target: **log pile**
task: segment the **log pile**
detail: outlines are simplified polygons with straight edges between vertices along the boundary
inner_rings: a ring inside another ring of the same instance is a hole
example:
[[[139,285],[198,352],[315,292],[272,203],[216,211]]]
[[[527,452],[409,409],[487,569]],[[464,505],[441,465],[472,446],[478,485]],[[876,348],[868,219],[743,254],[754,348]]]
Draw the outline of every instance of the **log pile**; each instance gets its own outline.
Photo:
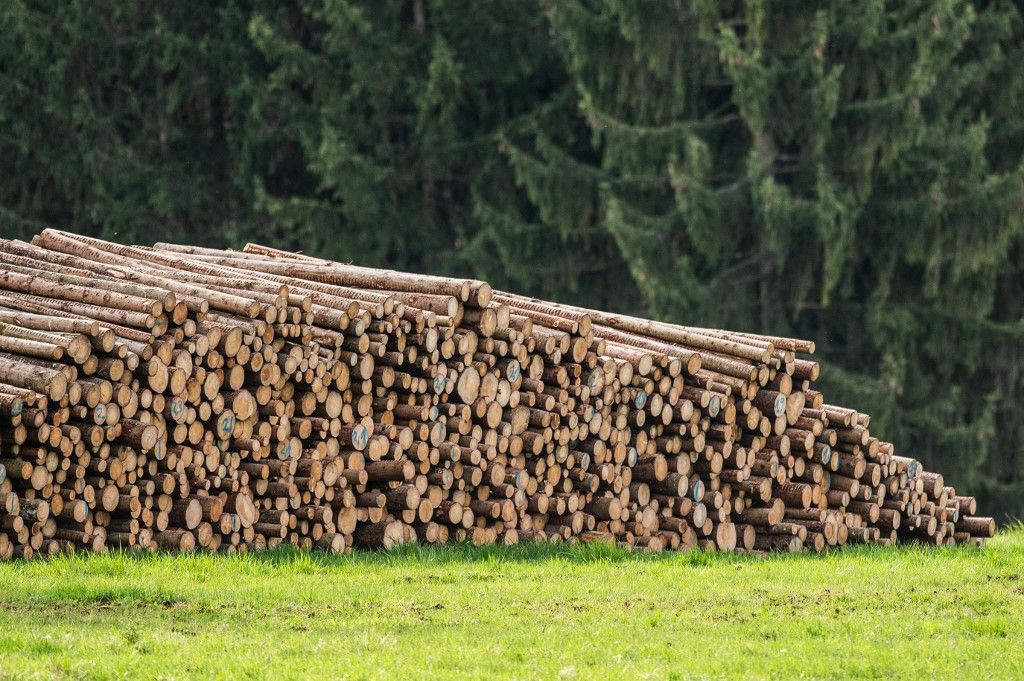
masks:
[[[267,549],[284,543],[345,553],[353,547],[388,548],[406,542],[602,541],[650,551],[696,548],[747,552],[816,550],[852,543],[981,543],[996,530],[992,518],[976,517],[976,502],[869,432],[870,416],[828,403],[812,384],[819,374],[812,342],[666,324],[494,292],[486,282],[368,269],[252,245],[239,252],[173,245],[123,246],[47,229],[30,243],[0,240],[0,559],[113,547],[234,552]]]

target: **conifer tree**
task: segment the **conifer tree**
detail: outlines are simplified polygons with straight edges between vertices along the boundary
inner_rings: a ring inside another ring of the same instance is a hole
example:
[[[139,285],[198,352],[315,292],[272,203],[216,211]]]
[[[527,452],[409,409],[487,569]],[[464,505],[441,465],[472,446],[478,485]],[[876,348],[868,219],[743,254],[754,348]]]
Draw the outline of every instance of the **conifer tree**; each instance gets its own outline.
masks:
[[[189,3],[117,3],[77,0],[55,3],[32,0],[9,0],[0,5],[0,234],[27,238],[44,227],[55,226],[123,241],[186,239],[200,243],[221,243],[225,225],[252,219],[247,175],[236,173],[234,152],[246,132],[235,127],[247,104],[239,99],[252,75],[252,50],[245,39],[245,10],[233,2],[216,5]]]
[[[1006,254],[1021,253],[1024,195],[1019,124],[1005,102],[1020,101],[1020,7],[1005,3],[929,2],[647,2],[643,0],[583,0],[548,3],[547,15],[575,88],[580,121],[591,132],[587,140],[572,126],[537,123],[509,140],[509,158],[532,204],[558,230],[586,229],[595,224],[611,235],[650,314],[682,322],[814,337],[828,363],[824,379],[834,398],[873,412],[882,431],[911,453],[951,471],[950,480],[973,488],[1022,489],[1022,334],[1019,299],[1020,263]]]

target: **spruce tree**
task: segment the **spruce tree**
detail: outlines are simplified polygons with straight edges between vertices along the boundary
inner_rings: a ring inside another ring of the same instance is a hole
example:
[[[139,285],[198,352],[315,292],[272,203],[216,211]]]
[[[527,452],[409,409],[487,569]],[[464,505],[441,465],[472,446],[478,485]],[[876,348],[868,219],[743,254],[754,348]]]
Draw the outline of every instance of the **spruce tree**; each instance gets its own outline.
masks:
[[[5,236],[29,237],[44,227],[55,226],[123,241],[144,241],[162,238],[217,244],[223,240],[223,230],[233,222],[252,219],[247,175],[236,173],[234,150],[244,132],[236,127],[239,116],[249,106],[239,98],[250,75],[253,51],[245,39],[247,10],[232,2],[216,5],[185,3],[112,3],[81,0],[54,3],[31,0],[0,2],[0,210],[0,231]]]
[[[629,270],[633,290],[641,294],[651,315],[684,322],[815,338],[826,362],[825,383],[832,398],[873,412],[878,430],[930,465],[950,470],[950,481],[975,489],[1022,489],[1022,417],[1020,263],[1022,224],[1022,155],[1019,117],[1006,102],[1020,100],[1020,7],[1004,3],[976,6],[966,2],[646,2],[639,0],[549,2],[546,12],[576,91],[579,125],[545,125],[542,118],[509,141],[509,159],[536,210],[558,230],[585,229],[584,215],[611,235]],[[627,309],[627,298],[612,307]]]
[[[496,185],[513,186],[509,169],[501,166],[496,141],[499,130],[544,106],[550,90],[564,82],[564,72],[554,50],[548,48],[546,26],[539,8],[531,3],[479,3],[463,0],[401,2],[301,2],[299,6],[255,11],[249,23],[249,35],[270,70],[256,95],[251,126],[256,158],[266,170],[257,176],[256,206],[266,219],[249,233],[285,245],[335,257],[422,271],[449,271],[468,266],[461,252],[481,221],[491,222],[473,199]]]

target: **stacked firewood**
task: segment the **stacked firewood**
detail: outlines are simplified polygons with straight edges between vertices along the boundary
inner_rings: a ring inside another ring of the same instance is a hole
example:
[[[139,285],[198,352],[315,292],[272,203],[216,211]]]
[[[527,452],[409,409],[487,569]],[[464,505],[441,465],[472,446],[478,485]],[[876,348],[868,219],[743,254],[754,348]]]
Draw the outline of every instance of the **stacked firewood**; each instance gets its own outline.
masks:
[[[768,551],[915,540],[937,544],[980,543],[995,532],[994,520],[976,516],[975,502],[870,433],[868,415],[830,404],[812,387],[818,373],[811,342],[660,323],[494,292],[487,283],[363,268],[252,245],[239,252],[163,244],[135,248],[46,229],[30,243],[0,242],[0,558],[112,547],[235,552],[291,545],[342,552],[354,547],[387,548],[406,542],[603,541],[647,550],[686,549]]]

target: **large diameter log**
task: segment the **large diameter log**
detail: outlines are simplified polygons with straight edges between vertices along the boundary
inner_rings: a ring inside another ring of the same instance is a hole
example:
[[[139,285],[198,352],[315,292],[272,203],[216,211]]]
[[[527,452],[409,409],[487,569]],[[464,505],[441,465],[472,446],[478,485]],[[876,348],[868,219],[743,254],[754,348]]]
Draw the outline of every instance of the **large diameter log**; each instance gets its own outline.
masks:
[[[749,508],[743,511],[740,516],[745,523],[760,526],[766,526],[774,525],[782,521],[785,513],[785,507],[784,502],[777,497],[769,506]]]
[[[183,552],[189,552],[195,549],[196,544],[195,537],[190,531],[181,529],[170,529],[154,534],[153,538],[159,547],[168,550]]]
[[[357,530],[355,537],[356,545],[365,548],[389,550],[406,542],[408,538],[403,523],[396,521],[385,521],[383,522],[367,524]]]
[[[203,508],[198,499],[194,498],[180,499],[174,502],[170,515],[171,520],[178,526],[190,530],[197,528],[202,521],[203,515]]]
[[[0,381],[17,387],[30,389],[48,396],[51,400],[58,401],[65,396],[68,386],[67,377],[62,372],[47,368],[19,362],[9,356],[0,356]]]
[[[991,537],[995,535],[996,525],[994,518],[988,517],[962,516],[956,524],[957,530],[969,532],[972,536]]]
[[[587,512],[602,520],[616,520],[620,519],[622,506],[618,498],[614,497],[597,497],[586,508]]]

